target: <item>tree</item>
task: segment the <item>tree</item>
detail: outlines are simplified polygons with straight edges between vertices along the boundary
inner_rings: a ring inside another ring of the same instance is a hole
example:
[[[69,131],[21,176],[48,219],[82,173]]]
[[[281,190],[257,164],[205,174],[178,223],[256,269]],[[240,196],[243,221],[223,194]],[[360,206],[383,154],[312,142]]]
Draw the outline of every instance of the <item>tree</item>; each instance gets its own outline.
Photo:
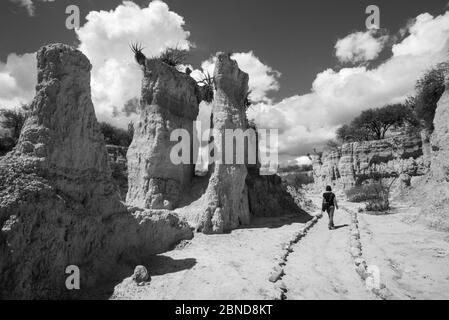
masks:
[[[10,136],[13,140],[15,145],[19,138],[21,130],[24,124],[26,117],[27,111],[25,105],[20,108],[12,109],[0,109],[0,126],[10,132]]]
[[[356,128],[351,125],[345,124],[341,126],[336,130],[336,136],[338,141],[342,143],[346,142],[365,141],[371,140],[375,138],[373,137],[372,132],[363,128]]]
[[[100,129],[104,137],[105,143],[107,144],[127,147],[129,146],[132,140],[132,136],[130,135],[131,131],[130,130],[126,130],[112,126],[112,125],[101,121],[100,125]]]
[[[415,87],[416,91],[416,96],[409,99],[409,104],[413,107],[416,117],[421,121],[421,125],[425,128],[433,132],[433,121],[438,102],[445,90],[445,76],[449,69],[449,62],[439,64],[430,70],[421,78],[417,82]]]
[[[393,105],[388,105],[381,108],[365,110],[357,117],[352,121],[351,126],[356,129],[369,131],[377,140],[384,139],[386,134],[390,128],[403,126],[406,124],[414,124],[416,121],[412,110],[409,106],[402,104],[391,104]]]
[[[326,142],[326,147],[324,148],[330,151],[338,151],[338,150],[341,145],[339,142],[333,139],[331,139]]]

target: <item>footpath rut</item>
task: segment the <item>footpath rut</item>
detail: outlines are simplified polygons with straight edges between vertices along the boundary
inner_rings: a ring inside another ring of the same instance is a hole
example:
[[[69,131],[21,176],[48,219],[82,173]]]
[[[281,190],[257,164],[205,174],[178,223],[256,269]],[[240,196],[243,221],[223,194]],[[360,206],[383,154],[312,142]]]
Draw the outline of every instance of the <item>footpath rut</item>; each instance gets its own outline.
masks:
[[[349,233],[350,217],[344,210],[337,210],[334,219],[337,229],[328,231],[328,219],[327,214],[315,225],[301,241],[294,245],[284,268],[283,285],[286,289],[285,297],[292,300],[301,299],[376,299],[376,296],[369,291],[355,270],[353,259],[349,251]],[[316,203],[320,199],[313,199]]]

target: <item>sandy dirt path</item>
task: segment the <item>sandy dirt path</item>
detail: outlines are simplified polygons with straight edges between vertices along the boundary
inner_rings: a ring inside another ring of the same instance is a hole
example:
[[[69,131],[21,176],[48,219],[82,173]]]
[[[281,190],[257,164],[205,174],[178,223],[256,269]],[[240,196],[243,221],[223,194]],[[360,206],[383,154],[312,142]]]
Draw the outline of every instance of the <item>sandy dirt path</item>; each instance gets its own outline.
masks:
[[[392,215],[380,215],[358,214],[359,226],[364,257],[369,264],[377,266],[380,272],[380,282],[385,284],[387,288],[391,291],[396,299],[449,299],[449,234],[430,229],[419,223],[409,223],[405,222],[415,213],[416,209],[404,204],[393,203]],[[350,203],[342,204],[349,209],[357,210],[358,205]]]
[[[288,290],[286,294],[287,299],[295,300],[300,299],[373,299],[377,298],[367,289],[355,270],[353,261],[349,251],[349,227],[350,217],[344,210],[337,210],[334,221],[337,230],[328,230],[328,218],[326,214],[310,232],[297,244],[293,247],[293,251],[289,256],[284,270],[285,274],[282,280]],[[321,199],[313,199],[316,203]]]
[[[294,234],[303,228],[305,223],[296,217],[257,219],[251,227],[239,229],[227,234],[217,235],[198,234],[184,247],[154,257],[151,261],[143,262],[150,272],[152,279],[148,286],[137,286],[129,277],[116,286],[112,299],[249,299],[280,299],[280,284],[287,289],[284,298],[289,299],[379,299],[366,286],[355,270],[354,263],[349,251],[349,232],[350,215],[341,209],[336,212],[335,223],[338,229],[330,231],[327,227],[328,219],[327,214],[297,243],[293,246],[285,265],[283,279],[273,285],[268,279],[284,248]],[[358,214],[363,256],[369,266],[378,266],[380,273],[380,279],[397,299],[449,299],[449,234],[432,230],[420,224],[404,222],[412,209],[397,206],[393,214],[380,216]],[[356,211],[359,205],[340,200],[340,207]],[[314,197],[313,202],[318,203],[322,200]]]
[[[304,226],[304,222],[294,217],[257,219],[251,227],[235,230],[228,234],[216,235],[206,235],[198,233],[190,243],[182,249],[174,250],[157,256],[147,263],[143,263],[150,272],[152,279],[150,285],[138,287],[128,278],[116,286],[112,299],[240,299],[274,299],[280,297],[280,293],[268,279],[275,263],[275,257],[281,253],[284,244],[290,239],[292,235]]]

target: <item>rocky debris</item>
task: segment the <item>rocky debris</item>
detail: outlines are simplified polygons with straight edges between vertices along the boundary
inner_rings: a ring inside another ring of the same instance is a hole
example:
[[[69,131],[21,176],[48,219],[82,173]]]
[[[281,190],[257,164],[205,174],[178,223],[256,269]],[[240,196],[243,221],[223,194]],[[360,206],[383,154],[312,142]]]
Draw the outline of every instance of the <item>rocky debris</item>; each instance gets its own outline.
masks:
[[[340,186],[346,190],[370,180],[374,176],[379,176],[386,179],[397,176],[401,174],[405,174],[411,177],[424,175],[428,170],[423,159],[422,142],[421,137],[417,135],[415,136],[396,136],[381,140],[346,143],[339,149],[323,155],[324,156],[314,155],[313,160],[314,181],[321,187],[328,184]]]
[[[140,285],[143,283],[145,283],[151,281],[151,278],[147,270],[144,266],[140,265],[135,267],[133,274],[132,279],[136,284]]]
[[[362,246],[360,238],[360,232],[358,226],[358,221],[357,212],[350,210],[346,208],[341,208],[344,210],[350,215],[350,244],[349,251],[352,257],[354,262],[354,266],[356,273],[360,276],[361,280],[368,284],[368,282],[373,280],[373,275],[371,274],[365,259],[363,257],[362,250]],[[380,298],[384,300],[393,299],[393,295],[390,290],[387,289],[385,285],[381,283],[379,287],[375,287],[369,288],[367,284],[367,286],[372,292]]]
[[[321,212],[320,212],[304,225],[304,227],[293,234],[289,242],[281,245],[283,252],[282,254],[274,258],[275,264],[269,276],[268,281],[275,283],[274,289],[277,290],[279,296],[281,300],[285,300],[286,298],[287,287],[284,282],[281,281],[284,275],[285,275],[284,268],[287,262],[289,254],[294,251],[293,246],[299,242],[307,233],[323,216]]]
[[[37,52],[38,70],[38,83],[30,114],[26,121],[15,149],[0,160],[0,267],[0,297],[6,299],[13,298],[30,299],[73,298],[88,294],[93,289],[105,282],[115,278],[128,263],[136,264],[154,254],[166,251],[182,239],[190,239],[193,235],[187,224],[180,221],[175,214],[167,212],[156,212],[128,208],[121,203],[112,180],[106,150],[90,97],[90,63],[82,53],[69,46],[61,44],[52,44],[42,48]],[[68,275],[64,272],[69,265],[79,266],[81,290],[66,290],[65,281]]]
[[[174,209],[178,206],[183,190],[188,187],[195,172],[195,167],[193,159],[193,123],[197,117],[201,99],[198,87],[194,79],[163,62],[159,59],[147,59],[145,65],[142,69],[144,73],[140,106],[140,117],[135,126],[134,137],[127,154],[129,175],[128,179],[129,187],[126,199],[128,204],[142,208],[161,209]],[[189,164],[174,164],[170,157],[171,150],[179,141],[170,141],[170,136],[173,130],[182,128],[188,131],[191,149]]]

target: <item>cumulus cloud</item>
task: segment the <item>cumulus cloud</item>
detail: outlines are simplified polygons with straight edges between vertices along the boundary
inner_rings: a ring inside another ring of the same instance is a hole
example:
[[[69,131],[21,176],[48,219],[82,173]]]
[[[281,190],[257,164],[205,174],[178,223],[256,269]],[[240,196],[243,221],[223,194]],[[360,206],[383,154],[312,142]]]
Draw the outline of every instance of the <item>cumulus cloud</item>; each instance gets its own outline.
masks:
[[[388,39],[388,36],[376,36],[376,30],[369,30],[365,32],[358,32],[352,33],[343,38],[338,40],[335,45],[336,55],[340,62],[350,62],[354,63],[370,61],[378,57]]]
[[[92,73],[92,95],[97,114],[100,119],[108,121],[120,126],[125,126],[127,122],[123,117],[127,116],[126,112],[120,114],[120,110],[132,99],[140,96],[140,89],[142,73],[134,58],[128,44],[134,42],[140,42],[144,48],[143,52],[149,57],[157,55],[167,47],[177,46],[187,50],[190,46],[188,39],[190,33],[184,30],[184,19],[173,11],[162,1],[152,1],[147,7],[141,8],[136,4],[130,1],[125,1],[112,11],[92,11],[86,17],[87,22],[76,31],[81,44],[79,48],[90,60],[93,66]]]
[[[30,16],[34,16],[35,14],[35,2],[39,2],[37,1],[44,2],[53,2],[56,0],[34,0],[34,3],[33,0],[10,0],[11,2],[16,3],[22,7],[24,7],[27,11]]]
[[[260,61],[260,59],[251,51],[247,52],[235,53],[230,57],[238,62],[239,68],[249,74],[249,90],[251,90],[250,99],[254,102],[260,102],[271,103],[272,101],[269,97],[270,92],[279,90],[279,80],[281,73],[273,69],[269,66]],[[201,64],[202,72],[213,75],[215,65],[216,61],[216,57],[212,57]],[[201,77],[201,72],[195,69],[191,76],[199,80]]]
[[[370,69],[365,66],[346,68],[339,70],[327,69],[317,75],[310,93],[287,98],[276,104],[261,104],[251,109],[249,116],[255,119],[257,125],[261,128],[280,128],[279,146],[281,154],[292,157],[310,152],[317,146],[323,145],[325,141],[334,137],[335,129],[341,124],[349,121],[363,110],[370,108],[379,107],[388,103],[401,102],[409,95],[414,93],[414,86],[416,81],[424,72],[437,63],[448,59],[449,41],[449,11],[442,15],[434,17],[427,13],[419,15],[408,27],[408,32],[403,40],[392,47],[392,56],[375,68]]]
[[[27,53],[28,54],[18,55],[14,53],[8,55],[6,62],[4,63],[0,61],[0,107],[11,108],[17,107],[30,101],[34,95],[35,85],[37,77],[36,62],[36,58],[35,54]]]

